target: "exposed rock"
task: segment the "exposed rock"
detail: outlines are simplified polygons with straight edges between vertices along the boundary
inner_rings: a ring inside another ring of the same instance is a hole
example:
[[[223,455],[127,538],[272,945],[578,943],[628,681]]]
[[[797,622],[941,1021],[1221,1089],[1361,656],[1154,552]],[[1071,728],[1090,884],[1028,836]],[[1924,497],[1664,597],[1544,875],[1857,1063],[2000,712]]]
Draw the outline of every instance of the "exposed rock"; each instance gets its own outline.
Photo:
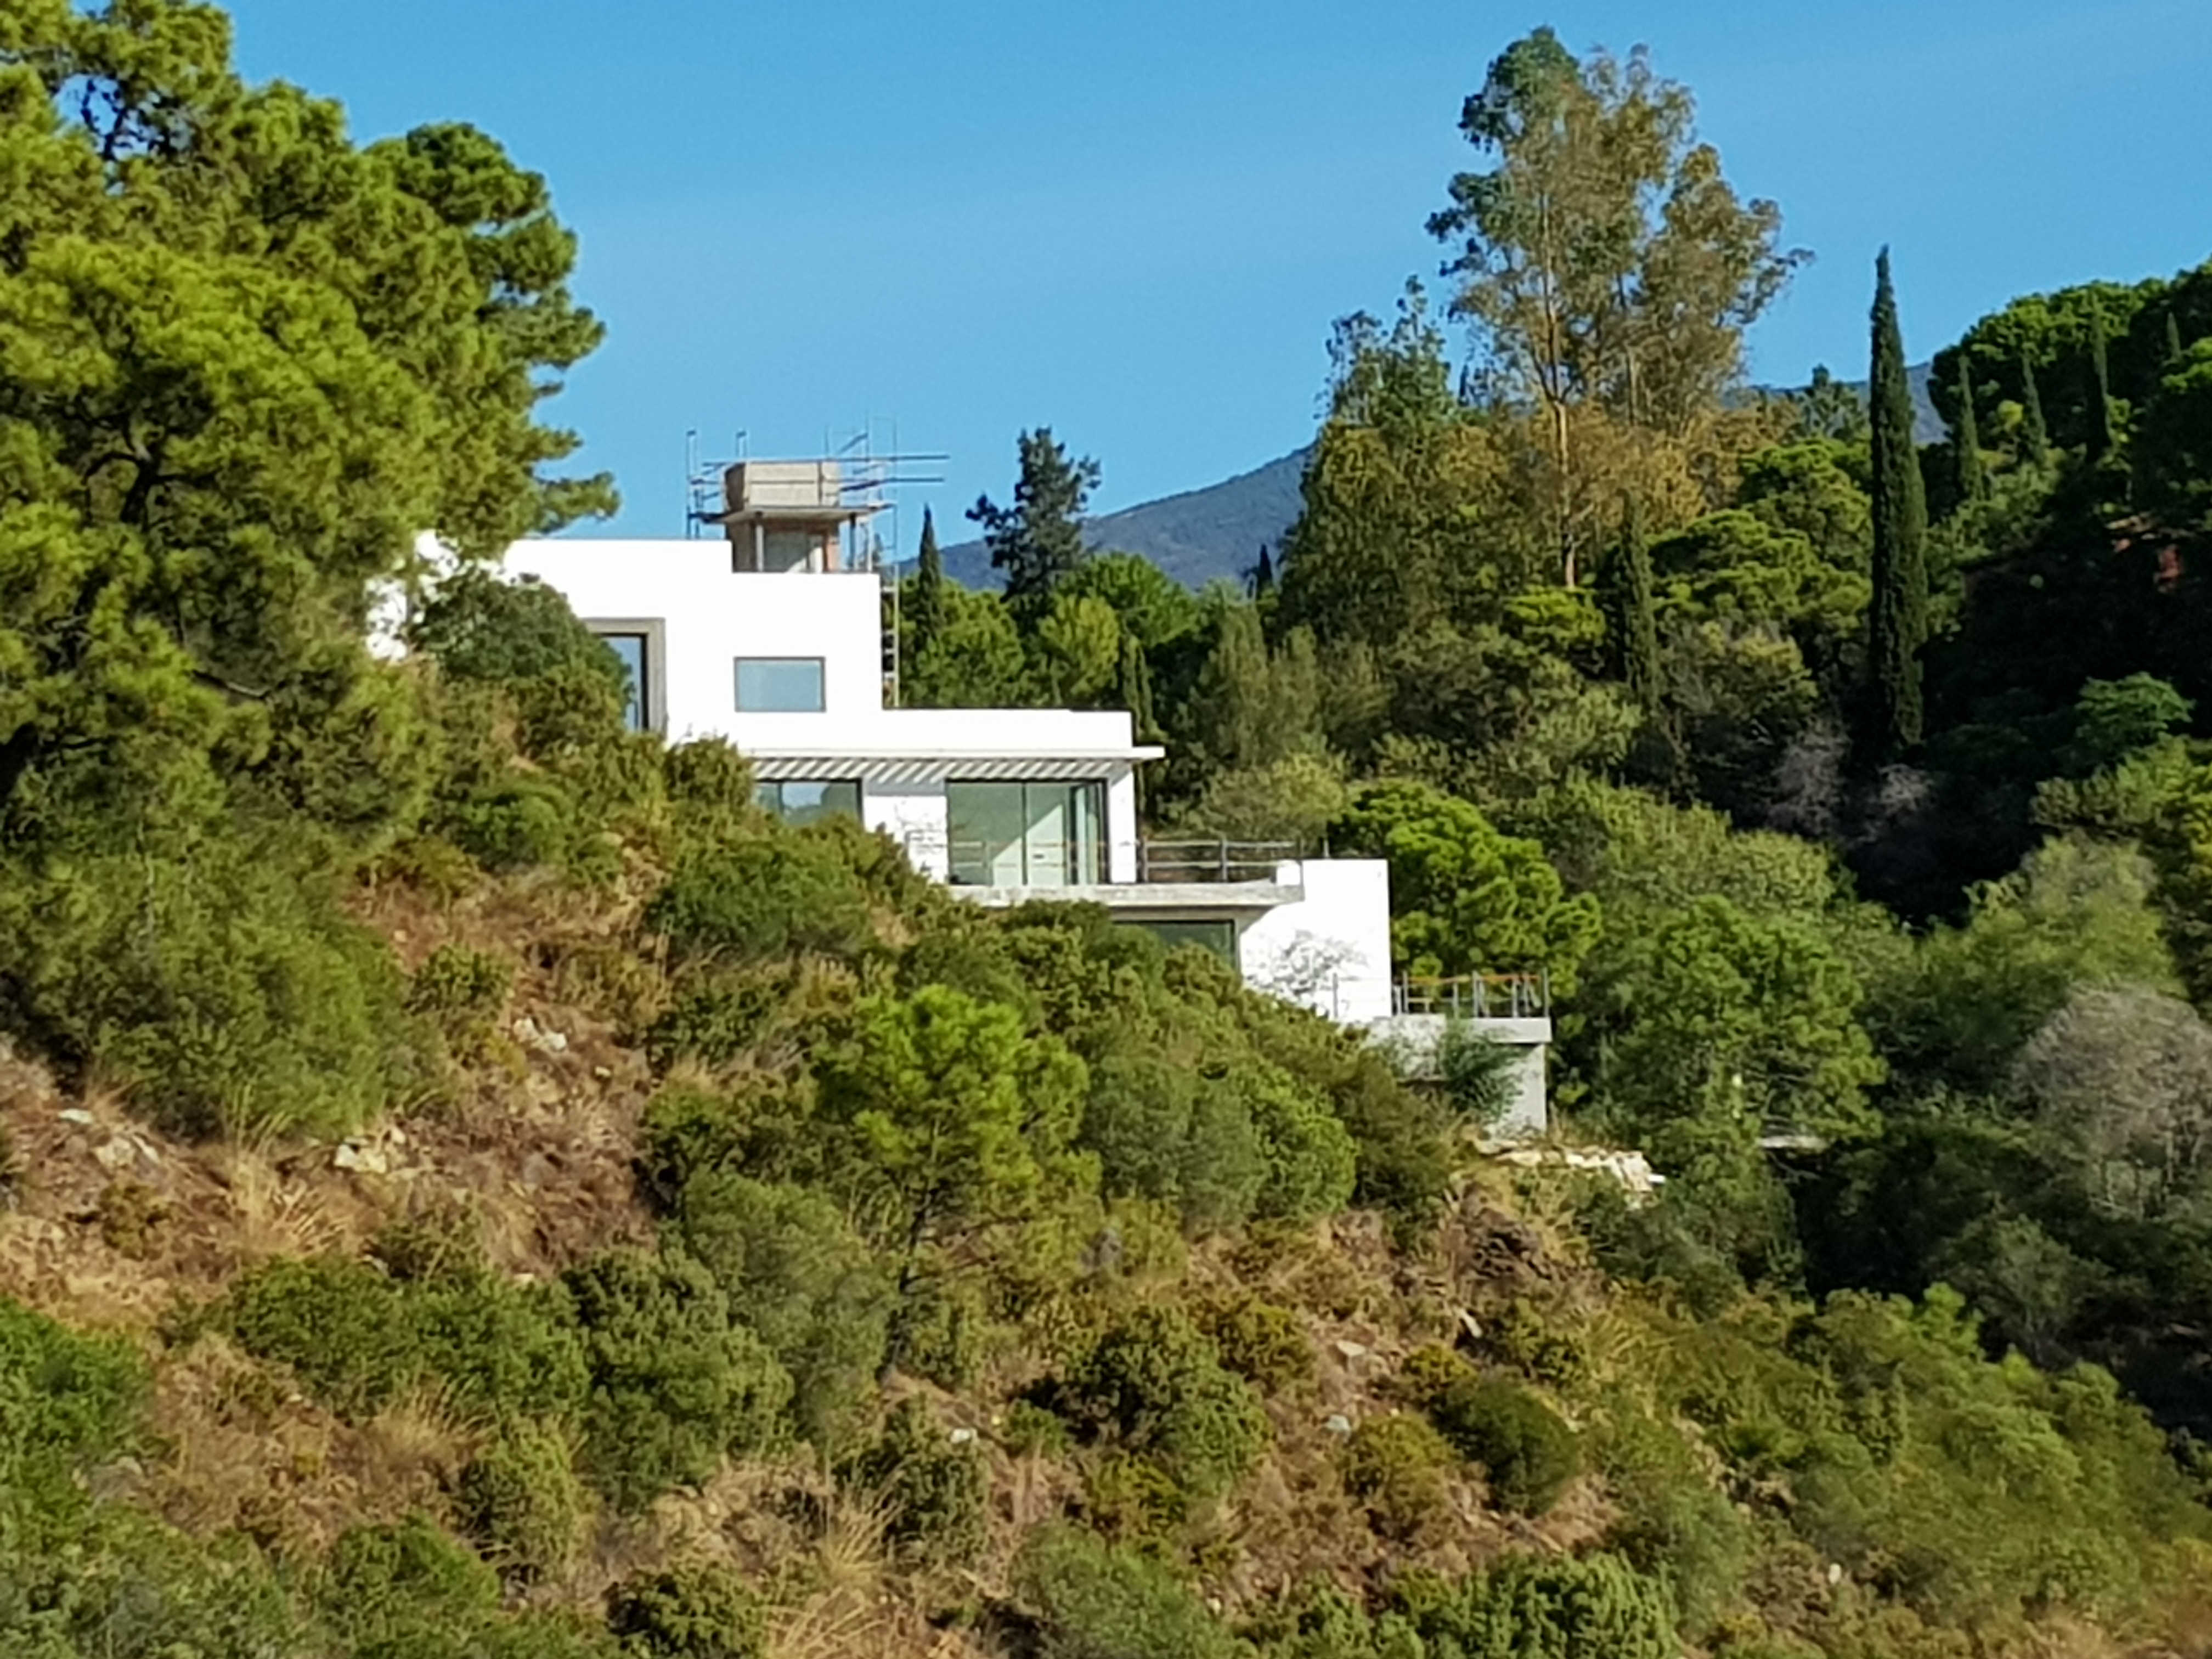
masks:
[[[380,1176],[389,1173],[389,1160],[382,1149],[373,1146],[359,1146],[348,1141],[338,1147],[333,1158],[334,1165],[340,1169]]]
[[[82,1127],[93,1127],[97,1121],[90,1112],[78,1108],[64,1109],[57,1115],[62,1121]]]
[[[1342,1413],[1333,1413],[1325,1419],[1323,1425],[1327,1432],[1345,1437],[1352,1432],[1352,1425],[1349,1419]]]

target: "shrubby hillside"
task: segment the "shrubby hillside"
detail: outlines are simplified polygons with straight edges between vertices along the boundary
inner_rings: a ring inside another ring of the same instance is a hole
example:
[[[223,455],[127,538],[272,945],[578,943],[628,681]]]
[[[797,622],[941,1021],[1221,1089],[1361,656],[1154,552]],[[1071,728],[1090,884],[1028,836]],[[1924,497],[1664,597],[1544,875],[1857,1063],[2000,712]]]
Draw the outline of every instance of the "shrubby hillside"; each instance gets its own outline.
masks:
[[[1215,1659],[2203,1654],[2212,1643],[2202,1390],[2204,769],[2171,611],[2009,701],[1966,702],[1983,594],[2033,610],[2026,582],[1936,586],[1943,634],[1884,636],[1936,669],[1917,738],[1903,682],[1862,688],[1869,592],[1896,574],[1894,449],[1816,394],[1781,413],[1728,407],[1731,338],[1682,331],[1672,377],[1565,414],[1576,443],[1546,450],[1527,407],[1463,401],[1415,301],[1395,332],[1355,320],[1279,590],[1198,600],[1138,561],[1083,560],[1066,473],[991,517],[1006,601],[922,578],[905,606],[913,684],[943,701],[1113,696],[1179,744],[1147,801],[1156,823],[1320,837],[1391,861],[1402,965],[1422,974],[1541,965],[1564,999],[1558,1091],[1577,1132],[1643,1146],[1670,1178],[1658,1198],[1483,1158],[1480,1057],[1417,1088],[1347,1036],[1081,908],[969,908],[853,823],[789,828],[759,811],[741,755],[628,732],[620,666],[548,591],[414,565],[422,527],[471,556],[606,505],[607,483],[545,477],[572,442],[535,414],[596,337],[544,183],[463,126],[357,148],[331,106],[234,76],[221,14],[177,0],[30,0],[0,16],[0,1652],[57,1659],[869,1656]],[[2089,404],[1986,411],[2003,453],[1958,447],[1957,513],[1994,527],[1949,566],[2112,581],[2134,547],[2194,548],[2193,378],[2178,371],[2132,424]],[[1685,146],[1686,97],[1537,35],[1499,59],[1500,99],[1656,100]],[[1697,198],[1759,292],[1787,274],[1768,209]],[[2071,326],[2028,307],[1969,337],[1984,356],[2073,351]],[[375,582],[411,591],[407,660],[373,660],[362,629]],[[1615,541],[1601,457],[1650,486],[1650,541]],[[1973,838],[1930,848],[1941,790],[1984,803]],[[1482,220],[1484,191],[1462,179],[1448,234]],[[1863,689],[1873,763],[1842,758]]]

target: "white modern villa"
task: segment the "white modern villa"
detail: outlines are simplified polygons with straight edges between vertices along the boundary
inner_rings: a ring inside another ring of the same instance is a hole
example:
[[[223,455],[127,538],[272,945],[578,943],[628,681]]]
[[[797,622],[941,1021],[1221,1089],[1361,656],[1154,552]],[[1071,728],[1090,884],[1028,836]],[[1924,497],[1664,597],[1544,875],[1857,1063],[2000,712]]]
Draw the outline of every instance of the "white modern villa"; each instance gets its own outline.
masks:
[[[899,708],[894,644],[885,624],[886,583],[865,525],[879,503],[836,459],[738,461],[724,472],[719,511],[698,515],[722,534],[667,540],[530,539],[507,550],[505,573],[550,585],[629,668],[632,720],[672,740],[726,738],[752,762],[761,805],[794,823],[848,814],[901,843],[916,867],[981,904],[1006,907],[1038,898],[1091,902],[1171,943],[1203,945],[1234,964],[1246,981],[1346,1024],[1390,1033],[1417,1012],[1393,1002],[1388,866],[1379,860],[1297,857],[1293,848],[1147,840],[1139,830],[1136,769],[1164,751],[1137,742],[1124,711]],[[1541,1128],[1545,1019],[1498,1036],[1521,1049],[1527,1079],[1516,1118]]]
[[[762,805],[793,822],[846,813],[901,842],[917,867],[982,904],[1006,906],[1040,897],[1092,902],[1171,942],[1203,944],[1237,964],[1245,977],[1352,1024],[1390,1012],[1388,873],[1381,861],[1298,859],[1286,848],[1147,840],[1139,832],[1136,767],[1164,751],[1134,742],[1131,717],[1122,710],[908,708],[895,706],[896,675],[884,621],[885,583],[862,526],[876,507],[836,460],[748,460],[726,469],[719,537],[664,540],[532,539],[514,544],[503,560],[506,573],[551,586],[631,670],[633,720],[674,741],[706,735],[726,738],[752,762]]]

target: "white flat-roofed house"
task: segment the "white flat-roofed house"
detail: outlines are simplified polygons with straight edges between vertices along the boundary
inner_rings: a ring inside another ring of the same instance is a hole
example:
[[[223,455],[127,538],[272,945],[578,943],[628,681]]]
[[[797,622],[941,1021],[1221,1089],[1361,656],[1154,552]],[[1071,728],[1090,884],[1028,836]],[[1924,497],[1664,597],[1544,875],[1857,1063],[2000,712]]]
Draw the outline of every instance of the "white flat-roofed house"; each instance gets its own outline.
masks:
[[[1136,767],[1164,751],[1137,742],[1126,711],[896,708],[895,665],[886,658],[884,584],[858,528],[874,508],[836,461],[750,461],[726,470],[720,538],[659,540],[532,539],[509,548],[503,569],[551,586],[631,670],[633,720],[674,741],[708,735],[727,739],[752,762],[763,805],[793,821],[848,813],[899,842],[918,868],[985,904],[1006,905],[1041,897],[1095,902],[1171,941],[1203,943],[1237,963],[1247,978],[1349,1022],[1389,1012],[1388,873],[1379,862],[1304,860],[1278,848],[1145,840],[1137,817]]]
[[[708,736],[726,739],[751,762],[761,805],[792,822],[847,814],[896,840],[919,869],[981,903],[1004,907],[1038,898],[1091,902],[1172,943],[1201,944],[1236,964],[1247,982],[1402,1044],[1409,1006],[1390,969],[1389,869],[1382,860],[1304,858],[1285,848],[1146,840],[1138,821],[1136,768],[1164,751],[1135,741],[1130,714],[1121,710],[910,708],[896,706],[896,664],[886,649],[885,586],[862,526],[877,506],[835,460],[748,460],[725,471],[720,538],[649,540],[547,538],[515,543],[501,561],[507,575],[545,582],[619,655],[631,674],[630,719],[673,742]],[[1526,1048],[1534,1110],[1519,1127],[1540,1130],[1547,1018],[1523,1032],[1496,1021],[1498,1039]]]

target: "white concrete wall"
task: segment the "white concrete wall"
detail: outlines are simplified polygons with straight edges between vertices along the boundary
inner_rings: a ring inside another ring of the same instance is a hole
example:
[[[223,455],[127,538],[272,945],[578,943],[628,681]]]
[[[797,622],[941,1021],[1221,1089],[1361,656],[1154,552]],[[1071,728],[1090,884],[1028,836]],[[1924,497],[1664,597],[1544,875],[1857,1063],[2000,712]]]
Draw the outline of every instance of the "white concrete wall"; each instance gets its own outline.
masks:
[[[882,712],[881,586],[874,573],[733,573],[728,544],[721,539],[641,541],[566,539],[524,540],[508,550],[503,566],[511,575],[533,575],[560,590],[583,620],[659,619],[665,629],[665,733],[672,742],[709,734],[738,741],[743,721],[735,708],[734,663],[737,658],[821,658],[824,664],[824,714],[769,717],[781,720],[842,720]]]
[[[1553,1029],[1548,1018],[1469,1019],[1467,1023],[1476,1033],[1511,1050],[1510,1093],[1506,1107],[1489,1132],[1499,1139],[1540,1139],[1548,1129],[1547,1055]],[[1405,1075],[1431,1079],[1438,1075],[1438,1054],[1452,1017],[1443,1014],[1390,1014],[1386,1008],[1384,1017],[1362,1020],[1372,1041],[1389,1053]]]
[[[1107,881],[1113,884],[1134,883],[1138,878],[1139,834],[1136,788],[1133,768],[1123,768],[1108,781],[1105,791]]]
[[[1277,882],[1304,890],[1302,900],[1277,907],[1252,922],[1240,936],[1239,954],[1245,980],[1345,1024],[1360,1024],[1388,1016],[1391,1011],[1389,872],[1382,860],[1307,860],[1284,864],[1278,871]]]
[[[938,780],[906,782],[869,782],[863,787],[863,819],[870,829],[880,830],[905,848],[910,862],[921,872],[940,881],[950,880],[949,814],[945,782]]]

